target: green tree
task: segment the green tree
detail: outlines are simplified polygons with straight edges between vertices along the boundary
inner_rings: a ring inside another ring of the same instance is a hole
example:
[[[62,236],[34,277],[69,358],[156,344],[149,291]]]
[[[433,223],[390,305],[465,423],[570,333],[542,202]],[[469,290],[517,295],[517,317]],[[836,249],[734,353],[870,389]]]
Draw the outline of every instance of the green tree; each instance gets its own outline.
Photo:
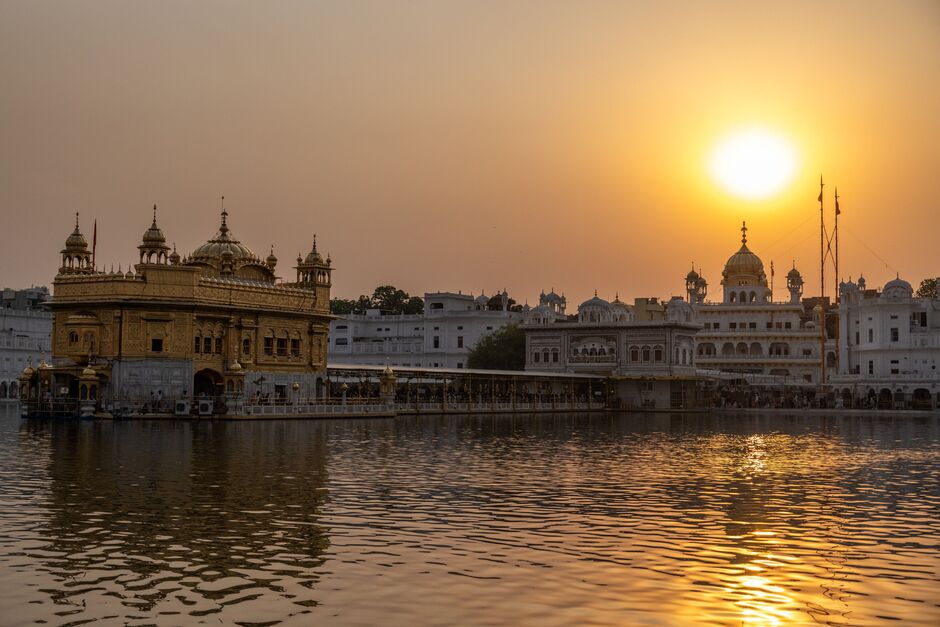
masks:
[[[396,288],[390,285],[375,287],[372,297],[373,307],[388,313],[398,314],[402,312],[406,303],[410,297],[407,292]]]
[[[469,352],[467,363],[468,368],[494,370],[523,370],[525,366],[525,333],[518,325],[510,324],[482,337]]]
[[[500,294],[496,294],[488,299],[486,307],[488,311],[501,311],[503,308],[502,299]],[[507,301],[508,308],[511,312],[516,304],[516,301],[510,297]]]
[[[330,312],[337,315],[345,315],[354,313],[357,304],[355,300],[349,299],[333,298],[330,302]]]
[[[374,304],[372,298],[368,296],[364,295],[360,295],[357,300],[353,313],[358,314],[365,314],[368,309],[374,308]]]
[[[936,278],[927,278],[922,281],[916,292],[916,297],[938,299],[938,286]]]
[[[402,313],[412,315],[424,313],[424,302],[423,298],[416,296],[412,296],[403,304]]]

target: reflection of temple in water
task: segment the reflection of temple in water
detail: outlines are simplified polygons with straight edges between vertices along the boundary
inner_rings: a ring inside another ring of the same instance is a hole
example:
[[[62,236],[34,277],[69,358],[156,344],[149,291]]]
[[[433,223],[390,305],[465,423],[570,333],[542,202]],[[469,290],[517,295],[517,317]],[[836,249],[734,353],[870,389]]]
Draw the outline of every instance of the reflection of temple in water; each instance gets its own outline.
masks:
[[[288,597],[301,607],[315,604],[309,597],[330,540],[317,520],[326,496],[326,453],[323,423],[303,422],[202,423],[176,422],[64,422],[24,425],[23,430],[48,429],[51,441],[48,474],[50,482],[49,550],[58,556],[43,559],[49,572],[63,580],[81,577],[83,573],[107,571],[109,581],[99,582],[108,595],[121,597],[123,604],[145,612],[156,609],[164,600],[175,609],[191,605],[210,614],[225,596],[239,592],[248,595]],[[51,595],[58,601],[70,594],[65,584]]]

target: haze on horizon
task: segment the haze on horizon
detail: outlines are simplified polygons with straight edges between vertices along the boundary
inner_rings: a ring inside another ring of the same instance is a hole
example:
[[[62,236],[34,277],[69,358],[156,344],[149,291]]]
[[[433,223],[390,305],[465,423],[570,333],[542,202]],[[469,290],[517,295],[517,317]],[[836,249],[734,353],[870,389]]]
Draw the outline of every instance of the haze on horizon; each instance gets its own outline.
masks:
[[[747,220],[749,247],[777,268],[777,298],[783,298],[784,274],[794,259],[807,281],[806,295],[818,294],[818,177],[826,176],[829,219],[834,185],[841,192],[841,272],[880,285],[898,272],[913,284],[940,273],[936,248],[940,202],[940,4],[933,2],[582,3],[368,2],[62,2],[0,0],[0,286],[50,285],[77,210],[87,238],[98,218],[98,265],[129,266],[157,202],[160,227],[184,255],[217,231],[220,194],[225,194],[232,233],[263,257],[274,243],[280,274],[290,279],[294,257],[309,250],[312,234],[335,261],[334,296],[353,297],[389,282],[410,292],[507,289],[518,300],[533,302],[540,289],[564,291],[573,305],[597,291],[607,298],[682,294],[684,276],[693,260],[716,293],[724,261],[740,246],[740,221]],[[708,177],[708,154],[724,137],[746,126],[766,128],[790,140],[800,157],[796,176],[783,192],[765,200],[731,197]]]

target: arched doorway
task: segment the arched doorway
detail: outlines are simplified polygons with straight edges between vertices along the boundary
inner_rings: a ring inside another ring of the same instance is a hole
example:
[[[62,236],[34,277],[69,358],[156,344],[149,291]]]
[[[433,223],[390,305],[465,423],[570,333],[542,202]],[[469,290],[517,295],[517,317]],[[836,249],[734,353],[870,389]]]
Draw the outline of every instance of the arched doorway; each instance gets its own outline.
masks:
[[[932,400],[930,391],[924,388],[918,388],[914,390],[912,398],[912,404],[915,409],[931,409],[931,402]]]
[[[220,395],[223,389],[223,380],[221,374],[213,370],[208,369],[204,369],[195,373],[193,381],[193,387],[194,397],[198,398],[203,397],[214,397]]]

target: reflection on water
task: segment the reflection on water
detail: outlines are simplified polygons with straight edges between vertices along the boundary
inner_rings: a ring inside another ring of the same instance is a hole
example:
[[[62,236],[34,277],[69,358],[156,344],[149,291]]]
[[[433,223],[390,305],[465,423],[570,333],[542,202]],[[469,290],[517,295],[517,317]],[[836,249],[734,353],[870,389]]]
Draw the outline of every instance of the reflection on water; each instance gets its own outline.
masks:
[[[690,624],[742,625],[869,624],[895,619],[906,625],[940,623],[940,429],[936,418],[656,417],[646,415],[430,417],[359,421],[212,422],[26,422],[0,409],[0,624],[79,624],[96,618],[131,624]]]

